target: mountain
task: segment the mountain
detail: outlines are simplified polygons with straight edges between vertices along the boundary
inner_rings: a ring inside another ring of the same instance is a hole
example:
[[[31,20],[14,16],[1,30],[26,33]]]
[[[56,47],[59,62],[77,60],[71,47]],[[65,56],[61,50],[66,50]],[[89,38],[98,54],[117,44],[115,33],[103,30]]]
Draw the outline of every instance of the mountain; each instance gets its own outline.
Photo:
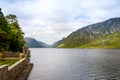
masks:
[[[62,41],[63,40],[58,40],[58,41],[54,43],[49,47],[53,48],[57,47]]]
[[[35,40],[34,38],[27,37],[25,38],[24,39],[26,43],[26,46],[29,46],[31,48],[46,48],[50,46],[48,45],[43,42]]]
[[[78,46],[78,48],[120,48],[120,32],[115,32],[115,33],[103,36],[98,38],[93,41],[92,41],[89,43],[82,46]]]
[[[120,18],[112,18],[103,22],[98,23],[86,26],[86,27],[81,28],[76,31],[72,33],[62,40],[61,44],[60,44],[56,47],[72,48],[76,48],[74,47],[81,48],[120,48]]]

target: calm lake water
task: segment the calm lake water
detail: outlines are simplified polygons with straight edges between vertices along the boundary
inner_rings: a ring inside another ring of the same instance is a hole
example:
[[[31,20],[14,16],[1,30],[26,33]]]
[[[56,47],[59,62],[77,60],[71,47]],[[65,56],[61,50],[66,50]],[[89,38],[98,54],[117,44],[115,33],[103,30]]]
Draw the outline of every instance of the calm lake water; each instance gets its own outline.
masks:
[[[116,49],[63,49],[39,48],[32,48],[31,51],[31,62],[34,63],[34,67],[32,71],[28,80],[120,80],[120,50]]]

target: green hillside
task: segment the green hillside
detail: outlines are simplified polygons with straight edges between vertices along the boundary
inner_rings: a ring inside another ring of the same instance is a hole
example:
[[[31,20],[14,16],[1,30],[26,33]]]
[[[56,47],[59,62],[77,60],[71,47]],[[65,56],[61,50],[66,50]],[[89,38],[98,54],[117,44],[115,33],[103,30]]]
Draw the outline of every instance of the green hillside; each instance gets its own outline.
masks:
[[[60,44],[56,47],[61,48],[120,48],[120,18],[113,18],[109,19],[105,21],[90,25],[84,27],[79,29],[76,31],[72,33],[62,40]]]
[[[76,47],[79,48],[120,48],[120,32],[116,32],[116,33],[111,34],[101,37],[98,38],[88,43],[81,46]]]

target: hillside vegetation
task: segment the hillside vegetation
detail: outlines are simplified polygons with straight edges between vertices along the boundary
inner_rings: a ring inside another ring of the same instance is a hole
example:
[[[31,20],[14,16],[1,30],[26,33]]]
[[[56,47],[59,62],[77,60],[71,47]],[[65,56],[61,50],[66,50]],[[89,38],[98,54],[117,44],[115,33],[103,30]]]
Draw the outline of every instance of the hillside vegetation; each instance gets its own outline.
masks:
[[[76,48],[120,48],[120,32],[115,32],[117,33],[107,35],[102,37],[100,37],[88,43],[83,45],[84,46],[79,46]]]
[[[89,25],[78,30],[72,33],[67,37],[63,39],[59,45],[56,47],[63,48],[120,48],[120,18],[112,18],[103,22],[98,23],[90,25]]]
[[[23,36],[24,34],[21,29],[18,23],[16,15],[10,14],[5,17],[3,13],[1,11],[1,7],[0,9],[0,51],[22,51],[22,48],[25,42],[24,41]]]

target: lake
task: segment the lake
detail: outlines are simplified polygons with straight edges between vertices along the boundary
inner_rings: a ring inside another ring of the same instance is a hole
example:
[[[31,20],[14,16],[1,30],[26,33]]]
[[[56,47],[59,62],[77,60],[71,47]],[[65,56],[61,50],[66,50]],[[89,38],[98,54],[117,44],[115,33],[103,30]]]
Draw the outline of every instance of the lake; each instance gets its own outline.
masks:
[[[66,49],[48,48],[31,48],[31,62],[34,63],[34,67],[30,75],[28,80],[120,80],[120,50],[118,49]]]

